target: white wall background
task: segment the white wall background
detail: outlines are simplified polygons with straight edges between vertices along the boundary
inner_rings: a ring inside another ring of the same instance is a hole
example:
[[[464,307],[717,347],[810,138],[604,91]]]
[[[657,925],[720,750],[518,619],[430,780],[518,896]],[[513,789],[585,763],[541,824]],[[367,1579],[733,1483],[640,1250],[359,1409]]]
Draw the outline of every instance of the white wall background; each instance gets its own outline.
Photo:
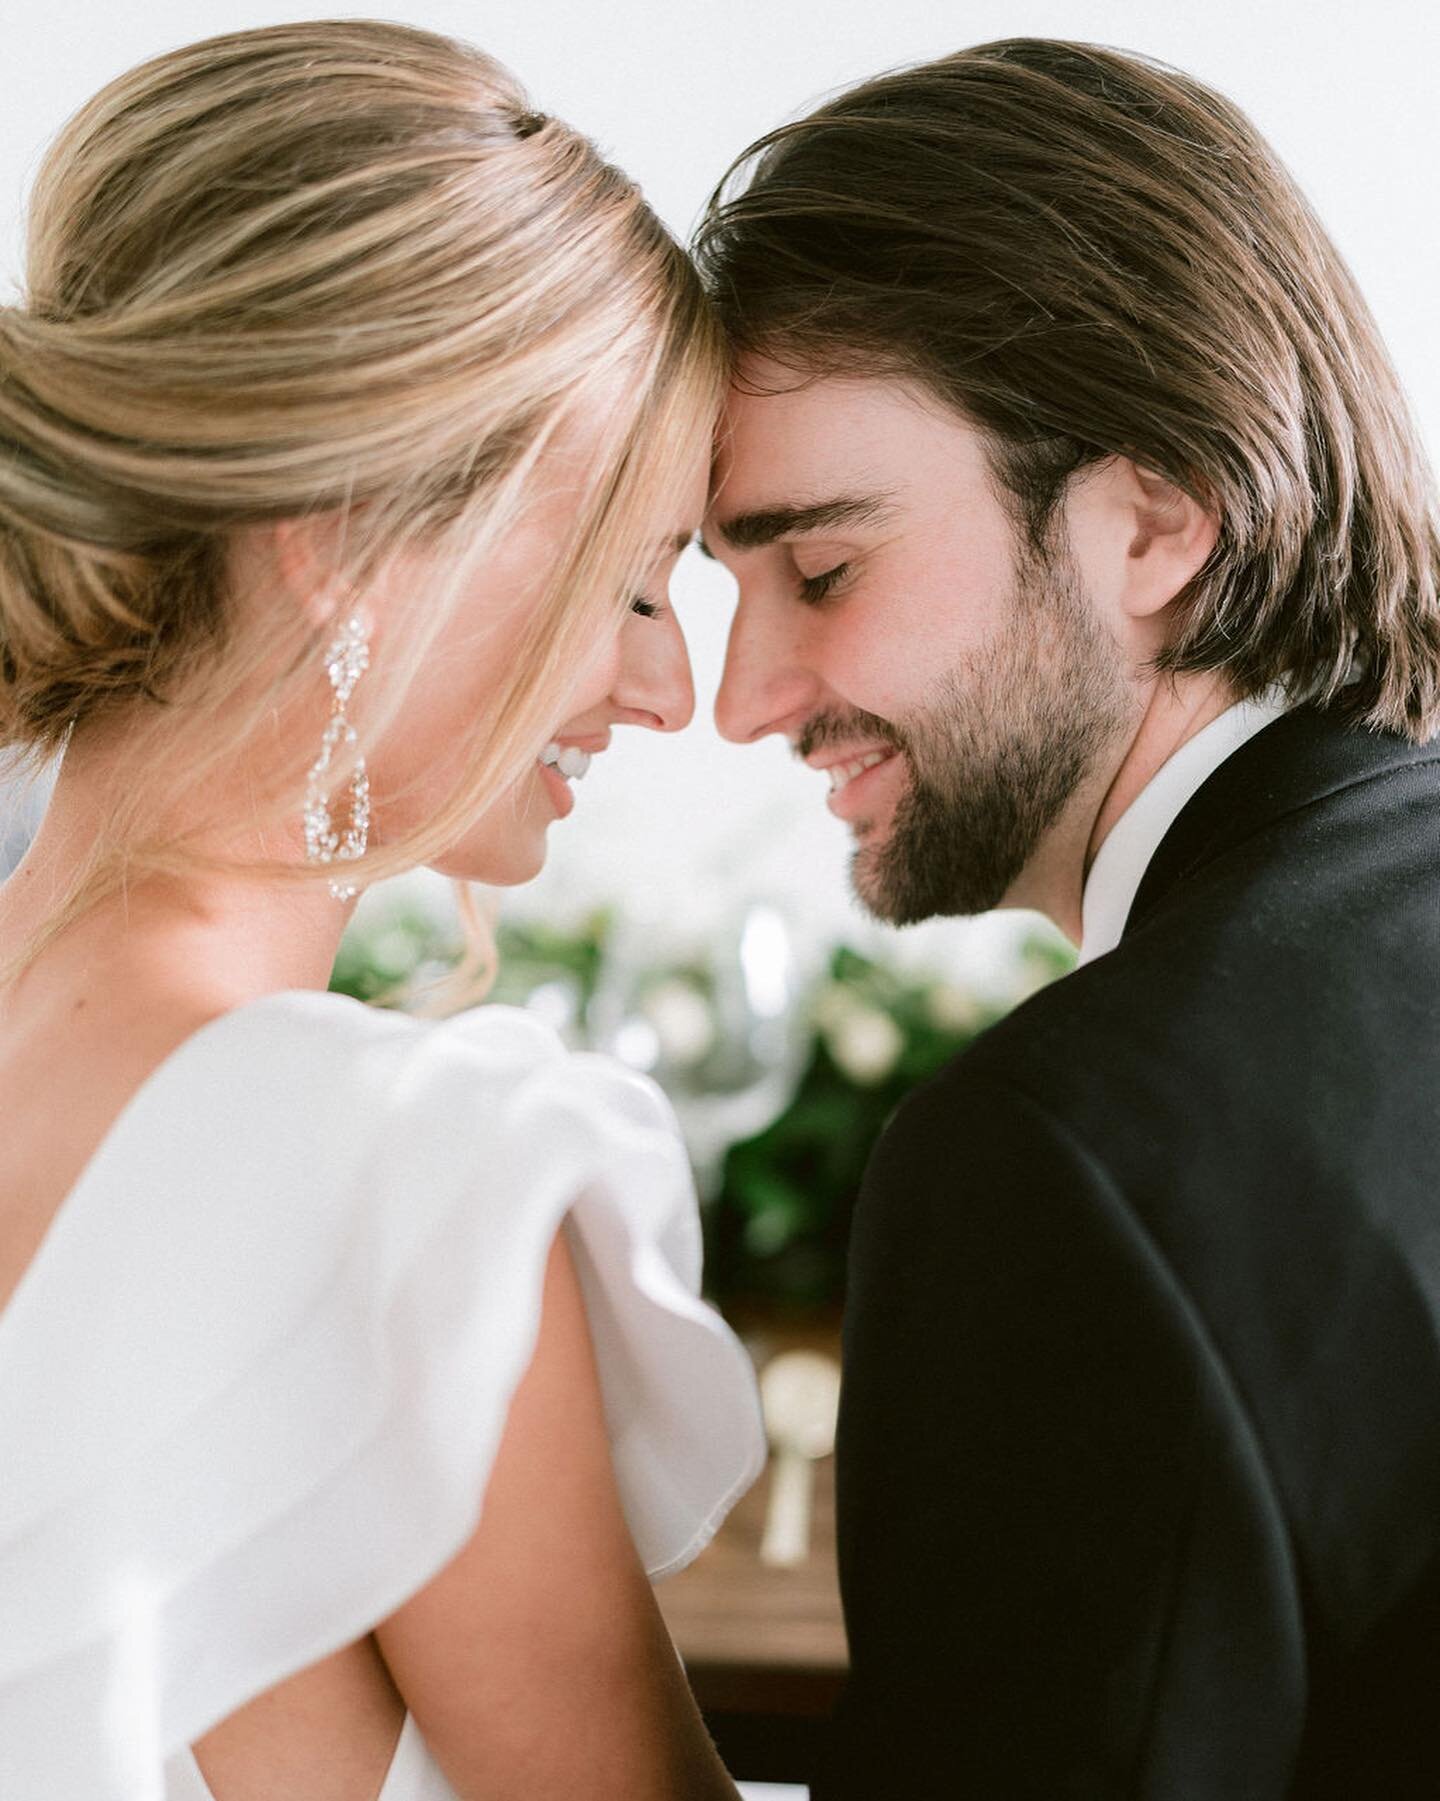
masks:
[[[316,16],[383,16],[470,38],[511,65],[539,105],[581,126],[640,181],[671,227],[686,234],[722,168],[752,138],[830,90],[887,67],[1001,36],[1032,34],[1094,39],[1164,57],[1219,87],[1248,110],[1297,175],[1352,264],[1386,334],[1432,447],[1440,445],[1440,364],[1434,339],[1440,276],[1440,174],[1435,115],[1440,62],[1440,6],[1418,0],[1211,0],[1189,7],[1136,0],[724,0],[393,0],[377,6],[316,0],[0,0],[0,289],[19,282],[23,200],[40,151],[66,116],[105,81],[151,53],[216,32]],[[874,934],[847,898],[847,832],[824,810],[821,780],[794,763],[778,740],[740,752],[720,741],[708,719],[734,592],[726,575],[689,552],[674,588],[696,664],[699,710],[695,726],[676,740],[626,731],[579,790],[576,814],[551,833],[551,861],[540,880],[507,904],[563,915],[601,898],[621,897],[631,912],[701,926],[750,890],[783,897],[807,929],[863,942]],[[911,952],[983,973],[1010,936],[1014,921],[921,927],[901,936]]]

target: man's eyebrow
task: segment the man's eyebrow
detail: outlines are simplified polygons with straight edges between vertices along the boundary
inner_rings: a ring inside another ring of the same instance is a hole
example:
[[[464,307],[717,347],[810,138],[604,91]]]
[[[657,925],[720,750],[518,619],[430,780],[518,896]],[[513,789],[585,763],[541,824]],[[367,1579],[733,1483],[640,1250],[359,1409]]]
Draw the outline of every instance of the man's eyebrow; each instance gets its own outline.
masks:
[[[882,522],[893,515],[895,509],[889,496],[882,494],[839,496],[820,502],[782,505],[747,511],[716,523],[714,530],[732,549],[743,550],[761,548],[787,537],[813,533],[841,526]],[[702,540],[700,548],[710,555],[714,554]]]

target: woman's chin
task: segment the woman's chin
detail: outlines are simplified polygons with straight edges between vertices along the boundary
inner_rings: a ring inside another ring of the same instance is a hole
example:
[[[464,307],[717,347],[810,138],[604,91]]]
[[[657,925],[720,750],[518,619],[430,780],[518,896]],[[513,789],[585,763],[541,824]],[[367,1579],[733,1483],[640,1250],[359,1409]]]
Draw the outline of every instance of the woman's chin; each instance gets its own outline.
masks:
[[[539,874],[546,860],[547,844],[544,830],[517,834],[509,842],[473,847],[457,846],[429,866],[438,873],[457,879],[498,887],[523,885]]]

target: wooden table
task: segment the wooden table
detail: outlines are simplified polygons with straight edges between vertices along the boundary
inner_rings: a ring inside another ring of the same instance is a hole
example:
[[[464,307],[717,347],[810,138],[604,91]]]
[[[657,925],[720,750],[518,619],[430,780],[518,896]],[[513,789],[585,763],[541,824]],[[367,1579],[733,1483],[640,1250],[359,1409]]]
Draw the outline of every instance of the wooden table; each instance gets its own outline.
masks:
[[[710,1546],[691,1566],[662,1582],[656,1593],[698,1700],[728,1766],[739,1779],[808,1781],[816,1737],[842,1686],[848,1659],[836,1577],[833,1457],[815,1465],[815,1501],[810,1555],[804,1564],[788,1569],[762,1565],[758,1557],[770,1487],[770,1467],[737,1505]],[[838,1354],[838,1328],[746,1328],[736,1321],[760,1365],[777,1350],[801,1347]]]

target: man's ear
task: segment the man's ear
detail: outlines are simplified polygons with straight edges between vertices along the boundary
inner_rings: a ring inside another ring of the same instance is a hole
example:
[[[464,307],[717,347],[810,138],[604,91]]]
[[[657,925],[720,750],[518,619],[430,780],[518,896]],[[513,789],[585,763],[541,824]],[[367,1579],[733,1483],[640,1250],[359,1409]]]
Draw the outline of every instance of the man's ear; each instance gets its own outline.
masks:
[[[1119,474],[1133,519],[1133,531],[1127,551],[1123,601],[1126,612],[1135,619],[1151,617],[1169,605],[1200,571],[1215,547],[1219,531],[1218,517],[1165,477],[1121,458]]]

